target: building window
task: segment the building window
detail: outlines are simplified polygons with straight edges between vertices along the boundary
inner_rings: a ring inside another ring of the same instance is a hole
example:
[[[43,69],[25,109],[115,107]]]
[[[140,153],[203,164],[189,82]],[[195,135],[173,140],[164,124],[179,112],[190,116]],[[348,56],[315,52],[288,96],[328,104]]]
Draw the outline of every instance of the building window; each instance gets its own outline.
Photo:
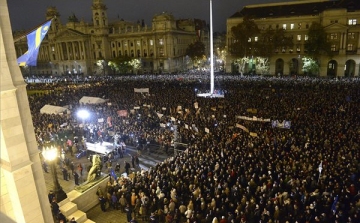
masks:
[[[331,24],[336,23],[338,23],[338,20],[331,20],[330,22]]]
[[[306,24],[306,29],[310,28],[309,27],[309,24]]]
[[[136,42],[137,46],[140,46],[140,40],[137,40]]]
[[[301,35],[297,35],[297,41],[301,41]]]
[[[123,44],[125,48],[126,47],[128,46],[128,45],[126,41],[125,40]]]
[[[120,50],[119,49],[118,56],[122,56],[122,51]]]
[[[55,47],[53,45],[51,48],[52,52],[56,51],[55,50]]]
[[[299,52],[301,51],[301,50],[300,46],[298,45],[296,49],[298,53]]]
[[[302,27],[302,23],[298,23],[298,29],[301,29]]]
[[[119,43],[118,41],[118,47],[122,46],[121,45],[120,41]]]
[[[133,42],[130,42],[130,46],[133,47]]]
[[[353,43],[352,45],[351,43],[347,45],[347,51],[353,51],[354,49]]]
[[[115,44],[113,42],[112,45],[113,49],[115,46]]]
[[[282,47],[282,53],[285,53],[286,52],[286,48],[284,47]]]
[[[349,19],[348,21],[348,25],[357,25],[357,19]]]
[[[308,35],[305,35],[304,38],[305,41],[309,40],[308,39]]]
[[[337,38],[337,33],[331,33],[330,36],[331,41],[332,40],[336,40]]]
[[[355,33],[348,33],[348,39],[355,39]]]
[[[163,48],[159,48],[159,55],[163,57],[164,55],[164,49]]]
[[[282,27],[285,31],[287,27],[287,25],[285,24],[283,24]]]
[[[150,45],[153,46],[153,40],[150,40]]]
[[[159,39],[159,44],[162,45],[164,44],[163,39]]]
[[[254,39],[255,43],[256,42],[258,41],[258,37],[256,36]]]
[[[336,45],[334,44],[335,45],[331,45],[331,51],[334,52],[336,51]]]
[[[248,40],[248,42],[251,42],[252,41],[250,37]]]
[[[294,24],[290,24],[290,28],[291,30],[294,29]]]

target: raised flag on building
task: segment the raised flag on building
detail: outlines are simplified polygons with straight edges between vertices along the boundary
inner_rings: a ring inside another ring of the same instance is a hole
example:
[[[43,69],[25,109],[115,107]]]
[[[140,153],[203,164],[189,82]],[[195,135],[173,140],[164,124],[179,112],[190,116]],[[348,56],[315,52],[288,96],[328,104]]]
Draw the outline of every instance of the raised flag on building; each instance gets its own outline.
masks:
[[[26,53],[21,56],[17,59],[17,63],[21,66],[36,66],[37,64],[37,59],[41,43],[48,31],[50,27],[51,23],[52,20],[49,20],[35,30],[29,34],[27,35],[27,39],[28,49]]]

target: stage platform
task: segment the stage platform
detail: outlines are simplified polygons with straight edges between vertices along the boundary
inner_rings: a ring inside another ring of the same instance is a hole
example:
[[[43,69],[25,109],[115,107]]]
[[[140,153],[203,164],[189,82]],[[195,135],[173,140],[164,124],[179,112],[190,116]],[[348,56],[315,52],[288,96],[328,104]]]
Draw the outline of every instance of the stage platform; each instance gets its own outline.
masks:
[[[106,142],[98,143],[92,143],[86,142],[86,149],[93,152],[104,155],[109,153],[113,151],[115,148],[113,144],[113,143]]]
[[[214,94],[208,93],[200,93],[196,95],[198,96],[196,97],[211,98],[224,98],[224,95],[222,94],[216,94],[212,93]]]

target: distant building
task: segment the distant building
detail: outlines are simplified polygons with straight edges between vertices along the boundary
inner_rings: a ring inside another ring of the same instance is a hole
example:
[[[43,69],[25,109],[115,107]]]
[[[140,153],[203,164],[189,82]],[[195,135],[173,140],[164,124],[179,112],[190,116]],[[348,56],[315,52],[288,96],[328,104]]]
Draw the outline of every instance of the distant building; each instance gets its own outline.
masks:
[[[308,31],[312,22],[318,22],[323,26],[328,35],[328,39],[331,43],[331,50],[335,55],[331,58],[323,55],[320,59],[320,76],[359,76],[360,58],[360,1],[356,0],[307,0],[303,1],[285,2],[277,3],[250,5],[237,12],[227,19],[227,38],[226,43],[228,50],[231,46],[231,42],[237,41],[232,36],[231,28],[242,22],[245,16],[252,16],[260,30],[264,30],[270,27],[274,29],[285,29],[287,34],[291,36],[294,44],[293,48],[281,49],[276,49],[270,59],[270,74],[282,74],[286,75],[291,74],[303,74],[302,67],[302,59],[306,54],[304,45],[308,37]],[[226,72],[234,72],[235,66],[231,66],[236,58],[229,53],[227,57]],[[252,41],[257,41],[255,37]]]
[[[117,57],[126,56],[139,59],[143,68],[135,72],[145,73],[149,72],[160,73],[171,73],[187,69],[186,56],[185,52],[189,44],[194,42],[199,39],[204,42],[205,46],[209,46],[209,31],[204,21],[196,19],[176,19],[169,13],[165,13],[158,14],[153,17],[151,27],[148,27],[143,20],[134,23],[118,19],[114,21],[110,21],[107,15],[107,8],[102,0],[93,0],[92,9],[92,23],[87,23],[80,20],[74,15],[70,16],[67,23],[64,26],[61,22],[59,13],[55,7],[48,8],[46,14],[46,19],[54,18],[48,34],[42,42],[38,58],[38,63],[37,67],[26,67],[21,69],[24,75],[30,74],[45,75],[75,75],[79,74],[94,75],[100,75],[111,74],[112,72],[107,65],[107,62]],[[27,49],[27,42],[26,38],[18,38],[25,34],[17,31],[14,35],[15,45],[17,56],[24,54]]]

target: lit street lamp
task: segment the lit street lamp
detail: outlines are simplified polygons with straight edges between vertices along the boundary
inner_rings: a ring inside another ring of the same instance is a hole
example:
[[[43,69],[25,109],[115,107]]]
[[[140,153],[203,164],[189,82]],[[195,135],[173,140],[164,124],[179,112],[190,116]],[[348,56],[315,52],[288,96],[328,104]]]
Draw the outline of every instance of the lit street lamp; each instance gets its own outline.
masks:
[[[56,147],[52,146],[51,147],[47,147],[43,148],[42,154],[45,159],[45,160],[49,162],[54,186],[53,191],[55,195],[56,199],[56,202],[59,202],[67,198],[67,196],[60,185],[58,180],[56,168],[55,163],[58,156],[58,151]]]
[[[83,109],[82,109],[77,112],[77,116],[82,120],[82,134],[85,139],[86,137],[84,135],[85,124],[85,120],[90,116],[90,114],[87,110]]]

